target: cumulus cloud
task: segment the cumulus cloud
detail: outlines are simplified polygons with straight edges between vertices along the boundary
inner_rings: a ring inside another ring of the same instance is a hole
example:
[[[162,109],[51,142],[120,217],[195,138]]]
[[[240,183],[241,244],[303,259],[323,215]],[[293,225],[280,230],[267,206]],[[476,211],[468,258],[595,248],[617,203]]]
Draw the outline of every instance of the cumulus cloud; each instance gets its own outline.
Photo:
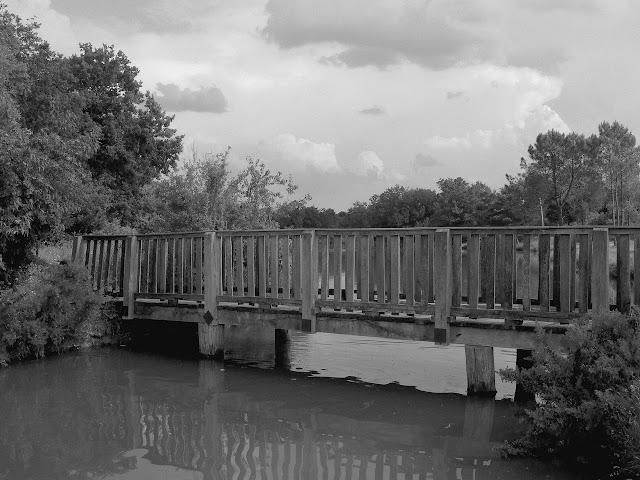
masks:
[[[302,170],[309,168],[315,169],[325,173],[337,173],[342,170],[338,164],[335,152],[335,145],[331,143],[316,143],[310,140],[297,137],[290,133],[280,134],[268,141],[263,143],[261,147],[267,150],[268,155],[277,157],[291,168],[296,168]]]
[[[351,167],[351,171],[356,174],[362,176],[372,177],[380,179],[384,179],[384,163],[374,151],[364,151],[359,153],[354,163]]]
[[[369,65],[383,68],[406,60],[436,69],[493,58],[496,52],[496,36],[482,26],[482,21],[488,14],[474,3],[436,0],[427,2],[423,0],[326,0],[319,2],[312,0],[269,0],[266,9],[269,18],[263,32],[267,38],[284,48],[289,48],[316,43],[339,43],[344,49],[330,57],[323,57],[320,61],[354,67]]]
[[[167,110],[175,112],[189,111],[198,112],[223,113],[227,111],[227,101],[222,92],[219,88],[213,86],[207,87],[202,87],[197,90],[192,90],[188,88],[180,89],[176,84],[166,84],[158,83],[156,87],[161,96],[157,97],[158,102]]]
[[[488,150],[504,144],[521,147],[531,143],[538,133],[542,133],[552,129],[567,133],[571,131],[569,127],[556,112],[547,105],[543,105],[528,114],[522,123],[508,123],[501,128],[493,129],[477,129],[462,136],[454,136],[446,137],[437,135],[427,138],[424,142],[425,146],[433,151],[458,150],[476,151],[481,150]]]
[[[345,66],[353,68],[368,66],[374,66],[383,71],[390,66],[400,63],[402,56],[396,52],[387,48],[363,46],[361,47],[351,47],[339,53],[329,56],[320,57],[318,61],[323,64],[337,66]]]
[[[111,0],[107,2],[101,1],[51,0],[51,7],[59,12],[74,18],[101,25],[107,24],[112,29],[125,33],[136,31],[150,32],[162,34],[182,34],[194,31],[195,27],[192,19],[200,18],[213,8],[210,2],[199,2],[192,0],[173,1],[169,0]]]
[[[383,107],[376,105],[374,105],[371,107],[360,110],[360,113],[368,115],[382,115],[386,113],[385,109]]]
[[[418,153],[415,157],[411,164],[411,168],[418,170],[418,169],[435,167],[444,165],[443,163],[437,159],[434,155],[428,153],[426,154],[422,153]]]
[[[466,93],[463,91],[448,91],[446,94],[447,99],[450,100],[458,98],[463,96]]]

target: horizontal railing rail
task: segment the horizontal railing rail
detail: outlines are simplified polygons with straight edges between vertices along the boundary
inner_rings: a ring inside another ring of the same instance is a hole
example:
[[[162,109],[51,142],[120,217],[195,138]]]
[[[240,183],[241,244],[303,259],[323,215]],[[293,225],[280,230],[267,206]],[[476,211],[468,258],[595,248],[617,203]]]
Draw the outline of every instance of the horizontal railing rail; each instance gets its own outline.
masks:
[[[640,262],[634,262],[640,254],[640,227],[481,227],[382,229],[310,229],[159,233],[130,236],[89,235],[75,238],[73,259],[89,269],[94,288],[124,298],[131,317],[136,300],[155,299],[174,305],[182,301],[198,302],[215,320],[217,305],[221,303],[251,304],[269,308],[275,305],[287,305],[302,312],[303,318],[311,320],[324,309],[366,313],[435,315],[437,327],[445,330],[454,317],[503,318],[510,323],[531,319],[567,322],[573,317],[613,307],[625,312],[631,305],[640,305]]]

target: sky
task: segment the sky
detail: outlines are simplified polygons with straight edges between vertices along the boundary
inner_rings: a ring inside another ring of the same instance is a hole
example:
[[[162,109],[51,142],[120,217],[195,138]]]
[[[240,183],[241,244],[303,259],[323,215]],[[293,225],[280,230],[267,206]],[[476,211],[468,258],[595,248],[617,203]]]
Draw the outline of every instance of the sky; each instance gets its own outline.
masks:
[[[107,44],[123,51],[139,71],[144,90],[150,90],[166,111],[176,116],[172,125],[184,136],[185,152],[216,153],[231,147],[231,168],[241,170],[248,155],[262,159],[270,169],[291,175],[301,194],[309,193],[315,206],[341,210],[395,185],[436,189],[437,179],[458,176],[499,188],[505,183],[505,174],[517,174],[520,161],[538,134],[552,129],[592,134],[601,122],[619,120],[635,134],[640,134],[640,27],[640,0],[249,0],[2,0],[11,12],[26,18],[34,17],[42,24],[40,33],[58,52],[68,55],[79,52],[78,43]]]

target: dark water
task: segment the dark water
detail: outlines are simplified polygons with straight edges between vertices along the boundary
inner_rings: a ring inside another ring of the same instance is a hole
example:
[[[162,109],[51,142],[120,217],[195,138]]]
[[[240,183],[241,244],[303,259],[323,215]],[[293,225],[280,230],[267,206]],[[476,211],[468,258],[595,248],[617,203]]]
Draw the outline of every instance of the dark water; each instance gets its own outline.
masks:
[[[553,467],[530,461],[501,459],[493,447],[517,434],[511,400],[475,400],[456,393],[430,393],[426,391],[459,392],[464,390],[464,356],[460,367],[459,349],[349,337],[296,335],[292,338],[290,357],[291,371],[269,369],[273,362],[273,336],[253,334],[250,342],[240,342],[240,331],[228,332],[229,357],[237,359],[226,364],[113,349],[87,351],[13,366],[0,371],[0,479],[211,479],[316,480],[350,479],[575,479]],[[419,388],[375,384],[371,382],[411,384]]]

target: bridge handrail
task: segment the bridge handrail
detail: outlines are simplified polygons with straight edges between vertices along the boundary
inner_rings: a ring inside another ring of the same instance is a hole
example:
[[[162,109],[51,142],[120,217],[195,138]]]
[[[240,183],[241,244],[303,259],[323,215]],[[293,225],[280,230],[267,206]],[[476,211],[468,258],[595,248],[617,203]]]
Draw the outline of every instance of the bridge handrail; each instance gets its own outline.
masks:
[[[296,305],[312,328],[316,314],[322,309],[344,309],[375,313],[410,313],[435,315],[437,327],[446,330],[451,319],[457,316],[504,318],[516,322],[529,318],[565,321],[589,311],[603,311],[609,308],[609,254],[611,237],[616,251],[616,307],[624,311],[631,303],[640,304],[640,282],[635,282],[631,293],[630,270],[633,264],[634,278],[640,278],[640,262],[631,263],[631,258],[640,258],[640,227],[572,227],[478,227],[386,229],[302,229],[155,233],[131,236],[115,235],[88,235],[74,238],[73,260],[89,267],[95,288],[123,297],[131,317],[137,298],[156,298],[175,303],[184,300],[199,301],[215,320],[217,305],[222,302]]]

